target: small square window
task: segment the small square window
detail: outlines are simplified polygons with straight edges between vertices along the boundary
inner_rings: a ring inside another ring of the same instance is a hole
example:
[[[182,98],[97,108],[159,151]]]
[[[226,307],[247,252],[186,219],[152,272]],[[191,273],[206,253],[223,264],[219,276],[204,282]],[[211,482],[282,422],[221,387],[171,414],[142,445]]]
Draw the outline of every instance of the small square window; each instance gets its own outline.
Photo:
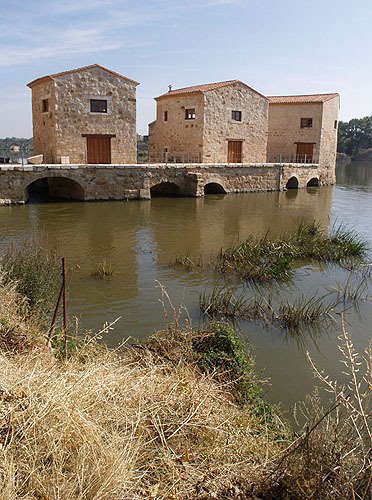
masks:
[[[42,99],[42,113],[45,113],[49,112],[49,99]]]
[[[313,119],[311,118],[301,118],[301,128],[312,128],[313,123]]]
[[[93,113],[107,113],[107,100],[105,99],[90,99],[90,112]]]
[[[191,120],[195,119],[196,114],[195,112],[195,108],[190,108],[192,109],[186,109],[185,112],[185,119],[187,120]]]
[[[168,110],[164,111],[164,121],[168,121],[168,111],[166,111]]]
[[[338,123],[338,122],[336,119],[334,122],[334,129],[337,129]]]
[[[233,110],[232,113],[232,120],[241,122],[242,120],[242,112],[240,111]]]

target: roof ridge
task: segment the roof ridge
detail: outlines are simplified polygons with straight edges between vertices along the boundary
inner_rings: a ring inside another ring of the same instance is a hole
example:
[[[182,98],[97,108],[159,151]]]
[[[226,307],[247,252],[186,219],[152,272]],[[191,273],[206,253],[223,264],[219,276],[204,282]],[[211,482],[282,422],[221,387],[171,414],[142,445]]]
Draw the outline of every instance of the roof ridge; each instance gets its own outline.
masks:
[[[334,92],[323,92],[325,93],[321,93],[303,94],[292,94],[270,95],[266,97],[301,97],[314,96],[333,95],[339,95],[338,93]]]
[[[135,85],[139,85],[139,82],[129,78],[119,73],[97,63],[73,69],[60,72],[54,73],[40,77],[27,84],[27,86],[31,88],[33,86],[38,83],[40,83],[48,79],[51,79],[69,74],[82,71],[89,69],[95,68],[99,68],[104,70],[119,77],[129,81],[135,84]]]
[[[328,93],[306,94],[277,95],[267,96],[269,103],[277,104],[286,103],[306,103],[325,102],[335,97],[339,97],[339,93],[333,92]]]
[[[167,92],[155,98],[155,100],[160,98],[167,97],[174,95],[201,92],[206,92],[215,90],[237,83],[239,83],[250,89],[252,91],[267,99],[267,97],[257,91],[240,80],[238,79],[228,80],[224,81],[201,84],[184,87],[178,88]]]

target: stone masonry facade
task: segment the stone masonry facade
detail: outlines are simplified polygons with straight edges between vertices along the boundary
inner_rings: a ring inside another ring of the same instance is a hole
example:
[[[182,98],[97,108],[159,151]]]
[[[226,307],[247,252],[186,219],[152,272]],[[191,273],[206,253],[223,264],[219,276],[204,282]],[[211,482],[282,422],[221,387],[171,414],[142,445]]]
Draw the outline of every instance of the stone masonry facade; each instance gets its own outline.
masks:
[[[87,136],[96,137],[107,137],[110,145],[110,162],[117,164],[136,163],[136,87],[139,83],[96,64],[94,65],[40,78],[28,84],[32,91],[32,105],[35,155],[42,154],[45,163],[60,163],[64,157],[70,164],[87,164]],[[91,101],[102,103],[97,112],[93,111]]]
[[[335,181],[334,174],[336,155],[339,102],[339,94],[319,94],[317,95],[289,96],[275,96],[269,97],[269,128],[267,148],[267,161],[274,162],[307,161],[307,157],[313,163],[318,163],[331,171],[332,182]],[[304,146],[303,151],[312,151],[311,159],[303,154],[299,154],[298,144]],[[310,149],[305,147],[310,145]]]
[[[286,188],[288,180],[295,177],[298,182],[298,187],[305,187],[315,179],[318,185],[328,185],[332,183],[329,169],[312,164],[262,164],[223,165],[201,164],[177,165],[173,164],[135,165],[89,165],[83,168],[78,165],[0,166],[0,204],[23,203],[28,200],[29,187],[36,181],[47,178],[49,185],[49,194],[64,199],[89,200],[105,200],[148,199],[152,197],[152,189],[165,184],[181,196],[203,196],[207,185],[218,186],[222,189],[218,192],[233,193],[264,191],[280,191]]]
[[[179,162],[226,163],[228,159],[228,141],[241,142],[241,155],[239,163],[262,162],[266,161],[266,148],[268,132],[268,99],[239,80],[232,80],[171,91],[157,98],[156,121],[149,125],[149,159],[150,163],[169,161]]]

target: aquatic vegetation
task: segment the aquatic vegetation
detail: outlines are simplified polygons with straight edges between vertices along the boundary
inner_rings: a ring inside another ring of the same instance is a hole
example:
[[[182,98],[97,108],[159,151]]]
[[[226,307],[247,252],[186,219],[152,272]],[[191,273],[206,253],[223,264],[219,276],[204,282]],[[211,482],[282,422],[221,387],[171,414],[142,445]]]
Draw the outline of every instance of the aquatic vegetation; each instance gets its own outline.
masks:
[[[213,287],[211,294],[204,293],[200,294],[199,301],[199,305],[202,313],[211,317],[222,318],[235,318],[239,317],[242,318],[246,315],[247,307],[247,300],[242,293],[236,297],[234,287]]]
[[[263,290],[257,289],[254,296],[249,299],[242,294],[235,296],[233,287],[215,287],[210,294],[204,293],[200,295],[199,300],[200,309],[203,314],[211,318],[233,320],[238,318],[253,321],[262,321],[266,326],[275,325],[292,333],[299,333],[319,330],[320,328],[329,326],[333,322],[331,314],[339,304],[338,300],[325,304],[325,296],[321,297],[317,295],[302,296],[291,302],[278,299],[274,301],[272,291],[266,295]]]
[[[337,302],[325,305],[324,301],[324,297],[320,297],[316,295],[310,296],[302,296],[298,298],[293,302],[286,301],[279,306],[275,319],[278,324],[285,329],[293,333],[298,333],[310,328],[318,331],[322,326],[326,327],[329,323],[333,321],[331,315],[337,305]]]
[[[114,269],[111,263],[107,262],[106,258],[102,262],[98,263],[96,267],[96,272],[95,270],[94,275],[97,279],[101,279],[103,280],[112,277],[115,273]]]
[[[303,261],[339,262],[348,259],[355,259],[362,262],[365,257],[368,247],[367,243],[352,230],[348,230],[342,226],[332,230],[328,236],[317,223],[300,223],[295,234],[273,235],[266,234],[262,239],[253,236],[237,246],[221,251],[217,260],[216,269],[225,274],[233,274],[244,280],[265,282],[270,281],[289,281],[293,275],[295,263]]]
[[[192,270],[198,268],[203,268],[204,265],[202,256],[201,255],[196,259],[191,257],[188,251],[184,254],[178,254],[170,264],[170,266],[175,267],[182,267],[186,269],[187,270]]]

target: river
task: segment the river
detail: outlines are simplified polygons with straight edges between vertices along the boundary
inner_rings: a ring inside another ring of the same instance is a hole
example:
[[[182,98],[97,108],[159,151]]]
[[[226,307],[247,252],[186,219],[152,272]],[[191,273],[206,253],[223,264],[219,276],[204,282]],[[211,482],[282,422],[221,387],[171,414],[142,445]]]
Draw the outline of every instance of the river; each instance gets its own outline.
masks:
[[[176,311],[180,310],[182,320],[189,316],[194,326],[200,322],[199,294],[223,282],[223,278],[211,271],[199,269],[189,271],[169,265],[178,255],[188,253],[192,259],[207,262],[221,249],[246,238],[251,234],[263,234],[268,231],[290,231],[300,221],[318,221],[325,229],[342,223],[355,230],[372,245],[372,163],[355,163],[337,168],[337,185],[333,187],[313,188],[283,192],[222,195],[210,195],[203,198],[155,198],[150,201],[31,204],[0,208],[0,232],[2,249],[12,241],[45,234],[60,247],[67,260],[69,271],[69,316],[79,318],[80,328],[96,331],[106,322],[120,318],[105,339],[110,346],[115,346],[128,336],[140,338],[165,327],[172,319]],[[342,369],[337,342],[338,330],[333,328],[320,332],[316,339],[303,334],[300,343],[278,328],[267,328],[253,322],[240,322],[238,326],[253,350],[261,376],[270,380],[267,396],[271,402],[281,402],[283,408],[288,409],[313,389],[314,381],[305,352],[309,351],[318,366],[326,369],[330,375],[342,378]],[[285,285],[275,292],[291,298],[312,293],[324,294],[346,279],[347,272],[336,266],[314,265],[298,268],[293,286]],[[350,311],[346,314],[348,328],[358,349],[364,349],[371,337],[372,323],[372,291],[369,287],[359,305],[358,312]],[[98,280],[94,275],[97,264],[106,259],[116,272],[109,280]],[[162,304],[162,286],[167,292],[174,307],[167,300]]]

